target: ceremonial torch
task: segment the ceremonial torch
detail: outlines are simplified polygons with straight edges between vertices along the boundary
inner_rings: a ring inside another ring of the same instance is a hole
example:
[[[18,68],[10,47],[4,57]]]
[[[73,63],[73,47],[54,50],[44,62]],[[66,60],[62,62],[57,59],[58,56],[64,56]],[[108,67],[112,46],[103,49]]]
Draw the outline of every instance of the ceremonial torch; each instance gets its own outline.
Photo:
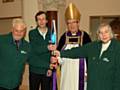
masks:
[[[57,41],[57,40],[56,37],[57,39],[56,34],[56,25],[55,20],[52,20],[52,24],[51,31],[50,43],[56,45]],[[53,85],[52,83],[53,87],[53,90],[56,90],[57,80],[56,74],[56,70],[53,66],[52,68],[50,64],[50,69],[52,69],[53,73],[52,71],[53,81]],[[54,56],[54,51],[51,51],[51,55]],[[58,63],[53,63],[56,64]]]

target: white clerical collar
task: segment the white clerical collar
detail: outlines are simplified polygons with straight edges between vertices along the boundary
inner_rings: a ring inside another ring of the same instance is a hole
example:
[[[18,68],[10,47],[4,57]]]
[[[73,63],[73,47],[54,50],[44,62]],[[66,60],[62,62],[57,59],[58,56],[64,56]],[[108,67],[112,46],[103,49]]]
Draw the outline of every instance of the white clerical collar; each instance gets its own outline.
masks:
[[[77,34],[76,33],[72,33],[73,36]]]

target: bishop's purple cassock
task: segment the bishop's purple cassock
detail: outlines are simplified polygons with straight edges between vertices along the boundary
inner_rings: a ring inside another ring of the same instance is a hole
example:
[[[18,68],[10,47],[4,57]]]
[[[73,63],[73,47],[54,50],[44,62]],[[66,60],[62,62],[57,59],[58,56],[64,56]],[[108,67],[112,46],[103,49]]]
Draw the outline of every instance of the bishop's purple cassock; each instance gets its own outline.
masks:
[[[61,77],[60,90],[84,90],[84,78],[85,70],[86,64],[85,66],[86,58],[82,57],[84,58],[73,59],[69,58],[62,58],[60,63],[61,65]],[[78,47],[79,45],[83,45],[89,42],[91,42],[91,40],[89,36],[86,32],[82,31],[79,30],[75,35],[71,35],[73,34],[70,32],[68,32],[64,33],[60,39],[58,46],[58,50],[63,50],[70,49],[74,47]]]

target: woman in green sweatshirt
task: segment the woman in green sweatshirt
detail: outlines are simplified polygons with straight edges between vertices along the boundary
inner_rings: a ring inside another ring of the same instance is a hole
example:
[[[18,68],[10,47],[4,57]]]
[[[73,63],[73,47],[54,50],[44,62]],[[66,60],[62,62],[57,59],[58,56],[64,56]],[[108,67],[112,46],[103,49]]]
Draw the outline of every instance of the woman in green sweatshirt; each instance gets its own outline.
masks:
[[[86,46],[75,48],[74,49],[61,52],[61,57],[77,58],[78,57],[87,57],[88,59],[88,81],[87,90],[120,90],[120,42],[115,39],[114,40],[114,35],[111,28],[108,24],[101,24],[97,32],[98,32],[98,36],[99,40],[85,45]],[[59,56],[59,52],[58,51],[54,52]]]

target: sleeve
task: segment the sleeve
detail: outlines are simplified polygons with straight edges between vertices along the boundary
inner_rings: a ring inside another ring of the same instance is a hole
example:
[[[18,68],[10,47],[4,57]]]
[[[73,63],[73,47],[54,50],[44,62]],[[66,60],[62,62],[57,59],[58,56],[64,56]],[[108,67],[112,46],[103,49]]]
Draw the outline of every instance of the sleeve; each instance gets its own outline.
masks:
[[[61,51],[61,50],[65,44],[66,37],[65,34],[65,32],[61,37],[58,44],[57,50]]]
[[[27,57],[27,64],[29,62],[30,58],[31,50],[30,43],[28,43],[28,47],[27,52],[28,52]]]
[[[60,52],[61,57],[70,58],[76,58],[83,57],[87,57],[87,45],[83,45],[85,46],[80,47],[82,46],[78,47],[76,47],[71,49],[65,50]]]
[[[63,64],[64,60],[63,62],[63,58],[59,57],[57,57],[58,61],[58,62],[60,65]]]
[[[83,45],[87,44],[88,43],[92,42],[92,41],[89,35],[87,34],[89,33],[84,32],[83,41]],[[86,65],[88,69],[88,60],[86,57],[86,63],[87,65]]]
[[[32,52],[34,49],[35,53],[36,53],[40,55],[46,53],[50,52],[49,51],[47,47],[47,45],[40,44],[40,42],[38,42],[38,38],[36,38],[36,34],[35,33],[31,31],[30,33],[29,31],[29,35],[30,45]]]
[[[115,61],[116,60],[115,64],[115,68],[114,73],[115,71],[114,76],[114,81],[113,84],[114,82],[113,86],[114,84],[113,88],[115,88],[112,90],[120,90],[120,49],[119,49],[115,56],[116,57]]]

